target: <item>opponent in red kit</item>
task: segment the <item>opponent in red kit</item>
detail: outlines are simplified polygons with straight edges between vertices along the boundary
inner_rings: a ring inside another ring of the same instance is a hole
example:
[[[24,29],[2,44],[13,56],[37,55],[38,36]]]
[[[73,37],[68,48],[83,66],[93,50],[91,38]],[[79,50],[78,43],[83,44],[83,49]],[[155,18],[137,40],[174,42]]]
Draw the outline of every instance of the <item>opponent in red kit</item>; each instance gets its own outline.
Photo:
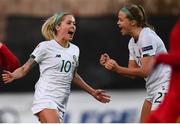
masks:
[[[12,72],[13,71],[20,66],[20,63],[18,59],[6,46],[6,45],[0,42],[0,72],[1,74],[3,70],[7,70]]]
[[[170,49],[168,54],[161,54],[158,56],[157,57],[157,62],[155,63],[162,63],[170,65],[172,69],[170,84],[169,90],[163,102],[158,108],[156,111],[152,112],[145,122],[156,122],[163,123],[161,122],[168,123],[172,123],[179,122],[180,124],[180,18],[174,27],[170,35]]]

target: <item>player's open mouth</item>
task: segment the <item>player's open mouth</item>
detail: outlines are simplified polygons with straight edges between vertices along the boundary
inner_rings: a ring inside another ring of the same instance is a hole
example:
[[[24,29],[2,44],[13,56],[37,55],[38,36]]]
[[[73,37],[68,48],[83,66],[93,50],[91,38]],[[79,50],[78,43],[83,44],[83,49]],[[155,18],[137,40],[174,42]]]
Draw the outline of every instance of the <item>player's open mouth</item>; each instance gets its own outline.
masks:
[[[74,33],[74,31],[68,31],[68,34],[73,35]]]

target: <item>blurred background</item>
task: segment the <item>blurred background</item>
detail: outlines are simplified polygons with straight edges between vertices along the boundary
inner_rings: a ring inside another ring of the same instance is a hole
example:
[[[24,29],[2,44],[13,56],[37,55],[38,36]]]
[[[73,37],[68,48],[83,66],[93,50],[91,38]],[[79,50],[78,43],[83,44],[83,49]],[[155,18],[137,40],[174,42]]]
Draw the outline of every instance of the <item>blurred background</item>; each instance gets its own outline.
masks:
[[[112,97],[112,102],[107,105],[103,105],[97,102],[84,92],[83,92],[76,86],[72,85],[72,93],[68,105],[68,111],[64,122],[84,122],[99,123],[110,122],[108,123],[116,122],[120,123],[129,122],[138,122],[141,106],[145,97],[145,81],[141,78],[136,78],[135,81],[108,71],[101,67],[99,63],[99,58],[102,53],[106,52],[122,66],[127,66],[128,60],[128,49],[127,47],[130,37],[121,36],[120,31],[117,25],[117,13],[121,7],[127,4],[138,4],[143,6],[148,16],[149,23],[153,25],[157,34],[161,37],[165,44],[167,49],[169,44],[169,34],[180,14],[180,0],[0,0],[0,41],[4,42],[20,60],[22,65],[28,60],[29,56],[38,43],[45,40],[41,33],[41,27],[45,20],[47,18],[57,12],[66,11],[71,13],[75,16],[77,29],[73,42],[75,44],[80,47],[80,64],[78,72],[92,87],[105,89]],[[39,70],[38,66],[32,69],[24,78],[14,81],[12,84],[4,85],[1,81],[0,86],[0,122],[38,122],[37,118],[32,115],[31,110],[32,99],[34,90],[34,86],[39,76]]]

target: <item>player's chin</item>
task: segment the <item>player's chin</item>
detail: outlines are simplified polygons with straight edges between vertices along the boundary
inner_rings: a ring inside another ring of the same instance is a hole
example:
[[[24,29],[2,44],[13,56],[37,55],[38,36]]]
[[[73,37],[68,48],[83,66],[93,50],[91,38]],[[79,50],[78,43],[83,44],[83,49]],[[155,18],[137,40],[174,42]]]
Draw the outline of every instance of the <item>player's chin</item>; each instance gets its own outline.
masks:
[[[121,32],[121,33],[123,36],[128,35],[128,32],[124,29],[122,27]]]
[[[126,32],[122,30],[121,29],[121,33],[123,36],[126,35]]]
[[[69,37],[65,39],[67,40],[65,41],[72,41],[74,39],[70,37]]]
[[[74,39],[72,38],[75,36],[72,35],[68,37],[69,42],[70,41]]]

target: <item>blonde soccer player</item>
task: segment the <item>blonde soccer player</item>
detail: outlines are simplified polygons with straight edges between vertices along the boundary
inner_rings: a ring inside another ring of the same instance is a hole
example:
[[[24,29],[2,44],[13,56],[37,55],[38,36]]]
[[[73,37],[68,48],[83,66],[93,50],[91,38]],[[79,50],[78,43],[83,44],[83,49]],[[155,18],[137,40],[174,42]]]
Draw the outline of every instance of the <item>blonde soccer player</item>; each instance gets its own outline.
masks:
[[[40,70],[40,76],[35,86],[35,91],[33,101],[32,110],[34,114],[38,117],[41,123],[63,123],[64,114],[66,111],[66,107],[70,93],[71,86],[71,82],[73,82],[81,88],[87,92],[100,102],[104,103],[108,103],[110,100],[110,96],[106,94],[104,90],[98,89],[94,89],[85,82],[80,76],[77,72],[78,62],[80,52],[78,47],[69,41],[72,41],[76,30],[75,19],[73,15],[68,13],[56,13],[56,14],[46,20],[42,27],[42,33],[47,40],[40,43],[34,50],[30,56],[29,60],[22,66],[13,72],[6,71],[3,75],[3,79],[5,83],[9,83],[16,79],[23,78],[21,77],[25,76],[34,65],[39,64]]]

